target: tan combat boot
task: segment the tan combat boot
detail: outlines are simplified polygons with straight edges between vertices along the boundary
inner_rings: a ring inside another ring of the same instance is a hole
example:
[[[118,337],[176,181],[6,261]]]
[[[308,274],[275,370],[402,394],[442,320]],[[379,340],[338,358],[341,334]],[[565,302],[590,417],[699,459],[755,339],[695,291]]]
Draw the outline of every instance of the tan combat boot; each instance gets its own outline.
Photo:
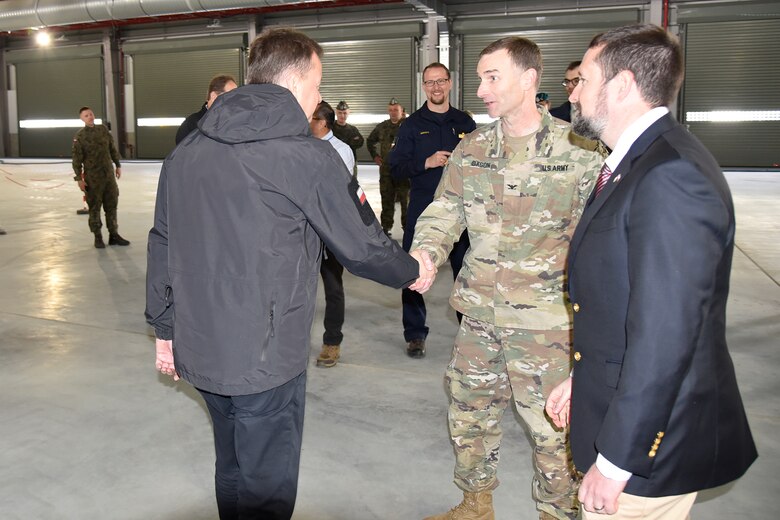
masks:
[[[336,345],[328,345],[324,344],[322,347],[322,351],[317,360],[317,366],[327,367],[331,367],[335,366],[340,356],[340,346]]]
[[[492,491],[485,491],[476,493],[464,492],[464,499],[460,504],[446,513],[438,515],[427,517],[423,520],[494,520],[495,518],[492,500]]]

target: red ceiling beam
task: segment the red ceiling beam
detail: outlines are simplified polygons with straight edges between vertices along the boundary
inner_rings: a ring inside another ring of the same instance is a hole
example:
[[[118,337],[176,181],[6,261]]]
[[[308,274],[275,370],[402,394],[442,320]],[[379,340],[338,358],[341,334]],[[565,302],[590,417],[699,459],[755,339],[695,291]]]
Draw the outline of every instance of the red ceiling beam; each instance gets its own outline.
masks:
[[[405,0],[331,0],[326,2],[312,2],[251,8],[243,8],[214,11],[200,11],[188,13],[145,17],[116,20],[109,20],[60,26],[47,26],[47,30],[58,32],[87,30],[109,27],[118,27],[151,23],[161,23],[202,19],[227,18],[237,16],[320,9],[327,9],[343,7],[356,7],[372,5],[403,3]],[[29,33],[30,29],[2,33],[2,35],[17,36],[23,36]]]

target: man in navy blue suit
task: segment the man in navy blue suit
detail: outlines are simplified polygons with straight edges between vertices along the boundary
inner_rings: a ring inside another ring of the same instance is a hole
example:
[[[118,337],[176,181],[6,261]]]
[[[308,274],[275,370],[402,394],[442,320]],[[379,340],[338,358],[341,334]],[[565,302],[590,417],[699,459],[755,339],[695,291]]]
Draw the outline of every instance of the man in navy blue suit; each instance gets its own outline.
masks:
[[[399,131],[389,159],[392,176],[398,179],[409,178],[411,185],[409,199],[408,215],[403,237],[403,247],[406,252],[410,249],[417,219],[432,201],[450,154],[464,136],[476,128],[476,124],[468,114],[451,106],[449,100],[449,94],[452,86],[449,69],[443,64],[437,62],[427,65],[423,71],[423,86],[428,100],[404,122]],[[426,324],[426,308],[422,294],[405,288],[402,293],[404,337],[407,344],[407,354],[413,358],[422,358],[425,353],[425,340],[429,330]],[[468,235],[465,230],[454,246],[449,258],[453,273],[456,278],[461,268],[464,256],[469,247]]]
[[[558,427],[571,423],[570,438],[575,467],[585,473],[579,493],[585,520],[608,518],[686,519],[698,491],[739,479],[757,456],[725,339],[726,306],[735,232],[734,210],[728,186],[716,161],[703,145],[672,117],[667,107],[675,100],[684,74],[679,40],[661,28],[647,24],[614,29],[593,38],[580,67],[580,81],[571,96],[574,131],[588,138],[599,138],[612,150],[572,239],[568,262],[569,289],[574,319],[574,365],[572,376],[550,393],[545,410]]]

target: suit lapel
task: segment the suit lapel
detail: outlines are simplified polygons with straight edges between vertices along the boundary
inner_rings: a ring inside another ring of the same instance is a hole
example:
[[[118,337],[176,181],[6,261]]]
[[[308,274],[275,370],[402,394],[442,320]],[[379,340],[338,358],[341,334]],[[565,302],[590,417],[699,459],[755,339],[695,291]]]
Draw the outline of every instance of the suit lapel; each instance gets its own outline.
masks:
[[[595,187],[589,198],[582,216],[577,226],[571,242],[569,256],[569,266],[573,265],[577,249],[591,221],[622,180],[631,170],[635,161],[644,154],[651,144],[663,134],[678,125],[676,121],[670,114],[666,114],[654,123],[634,141],[628,152],[613,173],[610,179],[597,198],[595,195]]]

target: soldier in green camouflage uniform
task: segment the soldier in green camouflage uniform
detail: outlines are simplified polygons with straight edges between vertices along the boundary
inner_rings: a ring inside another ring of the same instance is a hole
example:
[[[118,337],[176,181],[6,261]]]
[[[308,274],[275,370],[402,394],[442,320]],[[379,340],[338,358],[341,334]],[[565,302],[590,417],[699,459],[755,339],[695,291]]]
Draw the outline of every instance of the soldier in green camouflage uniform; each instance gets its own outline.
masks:
[[[497,469],[501,436],[500,420],[512,399],[533,440],[534,477],[532,492],[542,519],[572,519],[577,517],[577,485],[567,453],[566,431],[556,431],[543,412],[546,395],[570,373],[570,313],[565,302],[564,267],[571,236],[583,210],[602,161],[601,155],[570,144],[570,125],[552,118],[545,108],[534,106],[535,91],[542,59],[521,68],[512,61],[511,49],[524,48],[538,53],[538,46],[526,39],[513,37],[493,43],[484,50],[477,69],[483,82],[477,94],[487,102],[489,115],[502,118],[479,128],[464,138],[452,153],[434,199],[418,220],[411,254],[428,254],[437,267],[447,259],[454,242],[466,228],[471,243],[451,295],[450,304],[464,316],[445,377],[450,396],[449,427],[456,454],[455,482],[464,492],[464,502],[448,513],[430,519],[493,519],[491,491],[498,486]],[[494,75],[517,82],[499,84]]]
[[[347,144],[352,150],[355,160],[353,168],[353,177],[357,177],[357,171],[358,167],[356,154],[358,149],[362,147],[364,143],[364,138],[356,127],[347,123],[347,119],[349,114],[349,105],[343,100],[337,104],[335,112],[336,116],[336,122],[333,126],[332,130],[336,138]]]
[[[382,206],[380,222],[383,229],[389,236],[393,225],[395,202],[399,202],[401,210],[401,219],[402,227],[405,228],[410,184],[408,179],[397,180],[392,177],[388,157],[391,151],[399,128],[403,121],[404,108],[393,97],[388,104],[388,112],[390,119],[384,121],[376,126],[367,139],[367,146],[369,153],[379,167],[380,171],[380,193]],[[377,143],[380,147],[377,152]]]
[[[129,246],[129,242],[118,234],[117,209],[119,192],[116,180],[121,177],[120,158],[110,133],[104,125],[94,125],[95,113],[88,107],[82,107],[79,112],[79,117],[86,125],[74,135],[72,150],[72,166],[80,189],[85,193],[89,211],[89,226],[95,237],[95,248],[105,248],[102,236],[100,211],[102,205],[106,218],[106,223],[109,233],[109,245]],[[112,166],[116,165],[116,172]]]

